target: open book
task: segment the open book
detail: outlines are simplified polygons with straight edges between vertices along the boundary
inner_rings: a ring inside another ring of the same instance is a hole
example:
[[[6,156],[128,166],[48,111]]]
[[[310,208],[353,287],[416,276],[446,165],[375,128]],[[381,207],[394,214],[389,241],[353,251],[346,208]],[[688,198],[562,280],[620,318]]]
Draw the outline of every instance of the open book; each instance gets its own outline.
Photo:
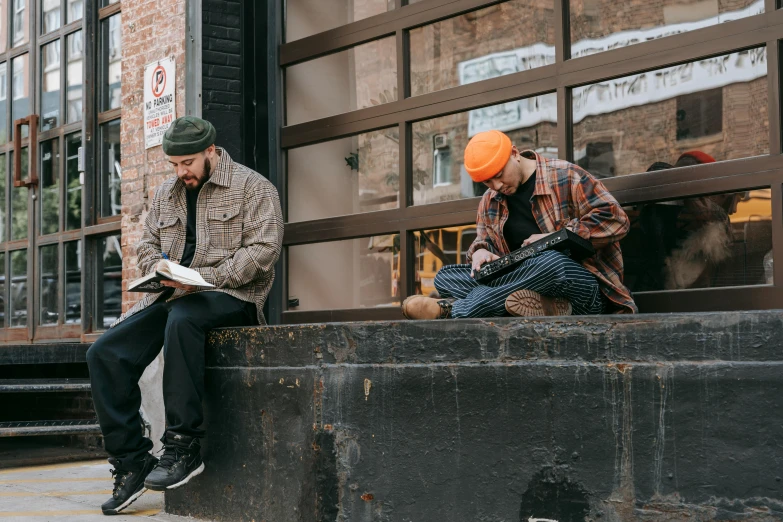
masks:
[[[197,271],[191,269],[169,261],[163,260],[155,271],[146,276],[137,279],[129,283],[127,292],[145,292],[156,293],[164,291],[168,287],[160,284],[160,281],[166,280],[175,281],[187,285],[209,288],[213,288],[215,286],[205,281]]]

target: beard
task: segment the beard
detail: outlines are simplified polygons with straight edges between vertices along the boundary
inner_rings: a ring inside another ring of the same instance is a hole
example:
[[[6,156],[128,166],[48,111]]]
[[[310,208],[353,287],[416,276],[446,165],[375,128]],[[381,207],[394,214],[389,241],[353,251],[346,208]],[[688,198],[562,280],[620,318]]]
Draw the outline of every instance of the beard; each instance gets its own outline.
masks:
[[[200,189],[206,181],[208,181],[211,175],[211,164],[209,158],[205,158],[203,170],[201,175],[197,179],[199,184],[192,188],[186,186],[187,190],[192,191],[200,190]]]

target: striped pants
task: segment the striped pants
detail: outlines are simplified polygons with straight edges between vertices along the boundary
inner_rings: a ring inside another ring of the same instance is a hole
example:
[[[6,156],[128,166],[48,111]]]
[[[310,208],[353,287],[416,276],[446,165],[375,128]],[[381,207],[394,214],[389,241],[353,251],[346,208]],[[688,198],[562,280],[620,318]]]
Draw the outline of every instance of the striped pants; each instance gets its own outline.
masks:
[[[563,254],[555,251],[546,251],[524,261],[514,270],[485,285],[477,283],[471,276],[471,266],[467,264],[451,265],[444,266],[436,275],[434,285],[442,298],[455,298],[451,314],[453,318],[483,317],[496,317],[508,315],[505,309],[505,300],[513,292],[524,289],[532,290],[549,297],[561,297],[570,300],[575,315],[601,314],[604,310],[604,298],[599,289],[598,280],[581,265]]]

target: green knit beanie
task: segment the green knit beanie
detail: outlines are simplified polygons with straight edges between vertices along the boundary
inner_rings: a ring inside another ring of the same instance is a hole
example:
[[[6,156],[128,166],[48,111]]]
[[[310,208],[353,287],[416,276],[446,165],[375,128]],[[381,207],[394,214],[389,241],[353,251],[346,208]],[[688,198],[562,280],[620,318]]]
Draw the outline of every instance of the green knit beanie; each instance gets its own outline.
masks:
[[[162,147],[165,154],[169,156],[181,156],[194,154],[202,152],[215,142],[216,136],[216,131],[214,127],[210,122],[194,116],[186,116],[175,119],[165,133],[162,142]]]

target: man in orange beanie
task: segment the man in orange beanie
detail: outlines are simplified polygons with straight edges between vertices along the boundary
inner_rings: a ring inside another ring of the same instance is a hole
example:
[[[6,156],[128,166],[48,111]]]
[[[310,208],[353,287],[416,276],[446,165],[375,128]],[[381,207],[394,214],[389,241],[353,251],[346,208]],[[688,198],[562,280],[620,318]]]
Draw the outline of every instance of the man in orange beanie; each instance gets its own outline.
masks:
[[[469,141],[464,154],[464,166],[471,178],[488,186],[478,208],[476,238],[467,252],[468,264],[445,266],[437,273],[434,284],[442,299],[416,295],[402,302],[403,315],[412,319],[491,317],[506,315],[525,316],[616,313],[634,313],[638,311],[629,291],[622,283],[623,265],[619,242],[629,231],[629,219],[624,211],[599,180],[578,166],[562,160],[549,160],[532,151],[519,151],[504,133],[493,130],[477,134]],[[548,250],[525,260],[510,272],[484,286],[475,281],[474,274],[484,264],[566,227],[593,244],[596,254],[579,263],[559,252]]]

